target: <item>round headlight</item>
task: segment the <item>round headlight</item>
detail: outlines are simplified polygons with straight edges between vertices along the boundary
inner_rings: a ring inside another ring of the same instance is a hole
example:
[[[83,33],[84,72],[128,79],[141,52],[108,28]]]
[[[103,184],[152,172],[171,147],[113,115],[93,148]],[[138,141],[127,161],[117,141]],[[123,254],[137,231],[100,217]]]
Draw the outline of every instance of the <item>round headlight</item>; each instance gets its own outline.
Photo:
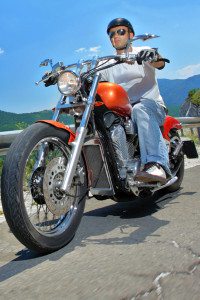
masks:
[[[72,95],[76,93],[80,87],[80,82],[79,78],[74,72],[70,71],[65,71],[67,72],[64,72],[59,75],[57,83],[59,91],[63,94],[67,96]]]

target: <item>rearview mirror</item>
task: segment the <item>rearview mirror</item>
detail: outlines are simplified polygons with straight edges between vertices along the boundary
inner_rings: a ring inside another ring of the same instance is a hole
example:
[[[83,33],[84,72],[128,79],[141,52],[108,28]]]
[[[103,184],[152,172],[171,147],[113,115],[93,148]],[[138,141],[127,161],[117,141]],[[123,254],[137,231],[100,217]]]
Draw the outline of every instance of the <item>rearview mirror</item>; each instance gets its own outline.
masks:
[[[41,62],[39,66],[41,67],[44,66],[48,66],[49,63],[52,67],[52,59],[45,59],[45,60]]]
[[[140,39],[144,41],[154,38],[160,37],[158,35],[146,33],[146,34],[139,35],[135,36],[132,40],[133,41]]]

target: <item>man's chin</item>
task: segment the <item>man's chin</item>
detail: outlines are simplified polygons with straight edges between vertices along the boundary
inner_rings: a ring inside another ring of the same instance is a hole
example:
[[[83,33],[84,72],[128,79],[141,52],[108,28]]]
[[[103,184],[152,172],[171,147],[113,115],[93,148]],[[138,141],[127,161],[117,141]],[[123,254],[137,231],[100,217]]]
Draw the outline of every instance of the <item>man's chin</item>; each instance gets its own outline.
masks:
[[[126,45],[116,46],[117,45],[113,46],[116,50],[122,50],[126,49]]]

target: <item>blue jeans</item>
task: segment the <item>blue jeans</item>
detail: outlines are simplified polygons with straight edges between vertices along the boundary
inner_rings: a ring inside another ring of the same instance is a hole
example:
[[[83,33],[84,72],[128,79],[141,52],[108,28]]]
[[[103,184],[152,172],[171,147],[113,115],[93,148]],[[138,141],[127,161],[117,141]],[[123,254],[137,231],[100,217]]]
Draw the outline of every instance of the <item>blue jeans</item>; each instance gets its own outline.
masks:
[[[169,167],[169,163],[168,150],[162,135],[160,128],[161,125],[163,125],[166,114],[164,108],[159,104],[152,100],[148,99],[141,99],[141,101],[133,106],[132,115],[132,120],[135,126],[136,130],[138,134],[139,142],[141,157],[141,164],[143,165],[149,162],[156,162],[163,166],[165,170],[168,174],[171,174]]]

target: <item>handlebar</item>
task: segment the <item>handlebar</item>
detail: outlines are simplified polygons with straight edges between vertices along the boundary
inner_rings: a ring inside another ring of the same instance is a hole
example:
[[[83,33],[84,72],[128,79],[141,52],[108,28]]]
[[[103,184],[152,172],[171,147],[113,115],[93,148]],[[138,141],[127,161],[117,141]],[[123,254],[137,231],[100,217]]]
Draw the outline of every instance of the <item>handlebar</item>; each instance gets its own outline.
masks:
[[[62,66],[59,70],[48,72],[44,75],[40,81],[36,82],[36,85],[39,85],[39,83],[44,82],[46,86],[56,83],[56,79],[60,74],[62,72],[69,69],[80,68],[80,70],[86,66],[88,67],[88,72],[85,72],[91,75],[94,73],[118,64],[127,62],[128,63],[132,63],[132,64],[137,61],[139,55],[135,54],[129,53],[128,52],[121,55],[114,55],[99,57],[94,57],[93,59],[89,60],[81,61],[77,63],[71,64],[67,66],[62,65]],[[169,63],[170,62],[168,59],[164,58],[158,58],[155,54],[155,58],[149,58],[145,61],[151,62],[162,61]],[[104,66],[102,65],[110,61],[111,60],[115,60],[109,65]],[[48,85],[48,80],[49,80],[53,83],[49,84]],[[104,62],[101,64],[99,63]]]
[[[130,62],[135,63],[133,62],[137,61],[137,54],[128,53],[128,55],[126,54],[118,55],[114,55],[99,57],[93,58],[92,60],[88,60],[81,62],[81,66],[83,67],[86,65],[88,66],[92,65],[96,60],[96,66],[101,62],[112,60],[114,60],[119,63]],[[158,58],[160,59],[155,58],[155,60],[153,59],[149,59],[149,62],[158,61],[163,61],[168,63],[170,62],[168,59],[164,58]],[[72,65],[65,66],[65,70],[75,68],[79,65],[80,65],[79,61],[78,63],[70,64]]]

